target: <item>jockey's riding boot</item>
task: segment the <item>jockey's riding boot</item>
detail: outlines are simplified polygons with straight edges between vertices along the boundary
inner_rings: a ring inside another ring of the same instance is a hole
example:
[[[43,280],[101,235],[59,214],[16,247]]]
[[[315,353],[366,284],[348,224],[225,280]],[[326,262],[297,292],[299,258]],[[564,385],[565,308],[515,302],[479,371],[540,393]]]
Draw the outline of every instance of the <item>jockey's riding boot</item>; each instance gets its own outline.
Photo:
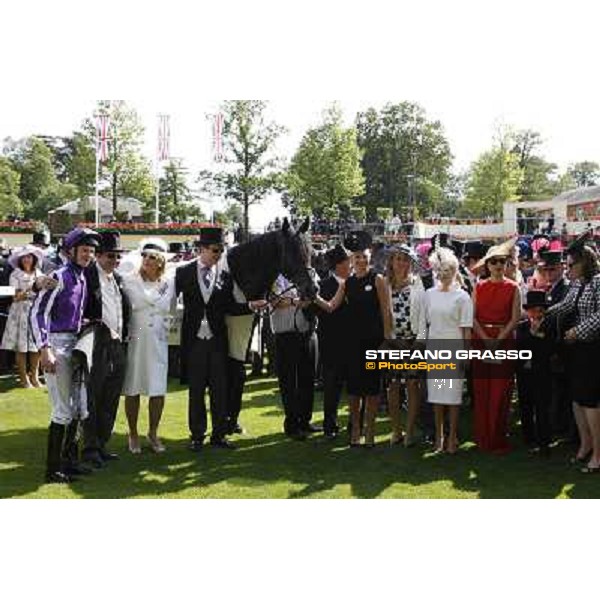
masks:
[[[78,426],[80,421],[74,420],[66,427],[66,435],[62,457],[63,459],[63,472],[71,476],[87,475],[92,473],[92,469],[79,463]]]
[[[62,465],[62,455],[63,441],[65,436],[66,426],[51,421],[48,434],[47,465],[45,479],[46,483],[69,483],[74,480],[64,472]]]

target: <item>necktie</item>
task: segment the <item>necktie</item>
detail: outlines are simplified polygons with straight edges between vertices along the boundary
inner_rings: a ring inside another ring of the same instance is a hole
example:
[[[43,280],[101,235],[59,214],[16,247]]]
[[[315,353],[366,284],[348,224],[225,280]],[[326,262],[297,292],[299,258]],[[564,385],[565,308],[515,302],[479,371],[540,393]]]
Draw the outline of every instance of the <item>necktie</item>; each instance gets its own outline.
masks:
[[[210,288],[211,278],[211,269],[208,267],[203,267],[202,270],[202,279],[204,284],[207,289]]]

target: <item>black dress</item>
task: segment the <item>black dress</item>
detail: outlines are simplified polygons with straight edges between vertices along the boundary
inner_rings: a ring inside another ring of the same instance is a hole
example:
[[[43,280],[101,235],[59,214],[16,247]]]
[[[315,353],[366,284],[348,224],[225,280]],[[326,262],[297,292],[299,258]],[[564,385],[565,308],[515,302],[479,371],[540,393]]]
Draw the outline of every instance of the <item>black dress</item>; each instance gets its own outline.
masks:
[[[368,370],[364,367],[366,363],[365,352],[369,349],[378,349],[384,338],[382,315],[376,284],[376,273],[371,269],[366,276],[359,278],[354,275],[348,278],[346,285],[346,295],[345,300],[348,304],[348,317],[349,329],[348,333],[349,367],[348,382],[347,386],[349,395],[356,396],[371,396],[379,393],[381,384],[379,370]]]

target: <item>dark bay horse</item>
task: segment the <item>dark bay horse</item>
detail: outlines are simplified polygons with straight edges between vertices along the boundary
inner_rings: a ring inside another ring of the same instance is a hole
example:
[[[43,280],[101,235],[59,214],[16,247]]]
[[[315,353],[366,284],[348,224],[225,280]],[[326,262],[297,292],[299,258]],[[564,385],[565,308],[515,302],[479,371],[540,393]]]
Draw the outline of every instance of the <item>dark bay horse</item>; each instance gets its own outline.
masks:
[[[258,300],[266,297],[278,275],[282,274],[296,286],[302,298],[315,299],[317,289],[309,271],[310,261],[310,245],[305,235],[309,227],[308,217],[296,231],[285,217],[281,229],[263,234],[250,241],[231,248],[227,254],[227,261],[231,275],[248,300]]]

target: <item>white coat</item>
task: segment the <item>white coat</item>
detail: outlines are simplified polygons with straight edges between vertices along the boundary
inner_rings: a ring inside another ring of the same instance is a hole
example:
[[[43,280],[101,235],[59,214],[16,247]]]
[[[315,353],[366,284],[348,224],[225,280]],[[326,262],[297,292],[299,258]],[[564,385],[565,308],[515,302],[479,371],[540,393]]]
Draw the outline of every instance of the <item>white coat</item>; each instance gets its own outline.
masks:
[[[124,279],[124,289],[131,303],[131,314],[129,326],[129,341],[127,355],[127,363],[123,394],[128,395],[165,396],[167,388],[168,366],[168,341],[171,315],[174,309],[174,279],[162,279],[157,282],[146,282],[136,271]]]

